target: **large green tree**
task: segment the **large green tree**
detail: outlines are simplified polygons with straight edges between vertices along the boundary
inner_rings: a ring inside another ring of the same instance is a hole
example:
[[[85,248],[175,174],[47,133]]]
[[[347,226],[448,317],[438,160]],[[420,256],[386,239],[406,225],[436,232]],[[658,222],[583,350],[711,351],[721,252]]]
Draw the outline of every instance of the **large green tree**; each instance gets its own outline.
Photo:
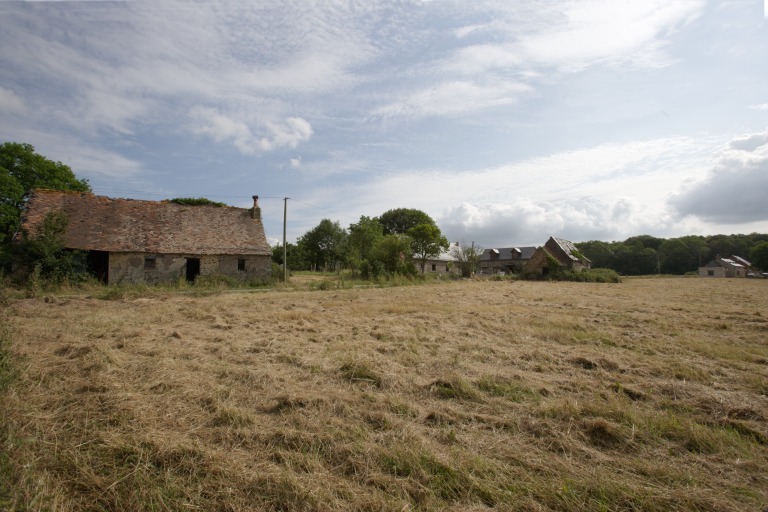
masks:
[[[616,259],[613,251],[611,247],[608,243],[602,241],[592,240],[592,241],[577,243],[575,244],[579,251],[592,261],[592,268],[613,268]]]
[[[408,230],[407,234],[411,239],[411,247],[414,255],[419,262],[421,267],[421,273],[424,274],[426,261],[431,258],[437,258],[441,253],[449,249],[449,243],[447,239],[436,225],[427,223],[422,223]]]
[[[13,235],[18,230],[22,209],[32,190],[36,188],[90,192],[91,189],[86,179],[78,179],[68,165],[50,160],[36,153],[32,145],[12,142],[5,142],[0,145],[0,265],[7,265],[9,260],[9,248]]]
[[[764,272],[768,272],[768,242],[762,242],[752,247],[749,253],[750,263]]]
[[[334,222],[328,219],[322,219],[320,223],[297,240],[297,244],[313,269],[334,270],[344,261],[345,257],[347,232],[340,225],[338,221]]]
[[[383,227],[384,234],[406,234],[411,229],[421,224],[435,224],[434,220],[426,213],[418,209],[402,208],[398,208],[389,210],[382,214],[378,219]]]
[[[391,234],[381,237],[373,248],[372,255],[373,260],[378,261],[389,274],[411,274],[416,272],[411,261],[411,239],[407,235],[401,234]]]
[[[366,262],[371,263],[373,249],[381,238],[384,236],[383,227],[378,219],[365,216],[361,216],[358,222],[349,226],[349,249],[348,260],[353,270],[362,267]]]

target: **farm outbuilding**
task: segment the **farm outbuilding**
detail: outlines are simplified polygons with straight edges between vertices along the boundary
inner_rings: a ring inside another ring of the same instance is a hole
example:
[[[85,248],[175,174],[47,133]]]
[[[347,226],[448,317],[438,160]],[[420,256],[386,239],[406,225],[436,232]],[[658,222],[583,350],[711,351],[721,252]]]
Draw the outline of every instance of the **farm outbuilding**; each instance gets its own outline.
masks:
[[[530,260],[537,248],[532,246],[523,247],[495,248],[485,249],[479,259],[480,269],[482,274],[519,273],[523,270],[524,265]]]
[[[591,268],[591,261],[580,253],[571,241],[559,238],[550,237],[543,247],[538,247],[531,257],[525,264],[523,268],[524,273],[530,275],[546,275],[559,269],[567,269],[580,272],[582,270]]]
[[[740,257],[722,258],[718,255],[712,260],[705,265],[699,268],[699,276],[704,277],[718,277],[723,278],[746,277],[751,265],[747,261]]]
[[[31,193],[22,222],[22,231],[34,239],[48,214],[59,211],[66,215],[68,221],[63,240],[66,248],[85,252],[87,269],[105,283],[156,283],[184,278],[193,282],[197,276],[220,274],[243,280],[268,279],[271,275],[271,251],[264,232],[257,195],[250,209],[226,206],[177,204],[170,201],[154,201],[113,198],[86,193],[38,190]]]

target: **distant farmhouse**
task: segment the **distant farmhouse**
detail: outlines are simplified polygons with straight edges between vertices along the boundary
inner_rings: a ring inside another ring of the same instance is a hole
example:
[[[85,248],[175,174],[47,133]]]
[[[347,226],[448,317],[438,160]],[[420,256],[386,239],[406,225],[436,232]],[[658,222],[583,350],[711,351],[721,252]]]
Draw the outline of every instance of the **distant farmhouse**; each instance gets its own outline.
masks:
[[[442,274],[460,274],[460,269],[455,257],[449,252],[440,253],[438,257],[426,260],[424,270],[425,273]]]
[[[221,274],[239,279],[268,279],[271,274],[271,250],[265,237],[257,195],[252,208],[247,209],[224,206],[192,206],[173,203],[169,201],[150,201],[112,198],[85,193],[44,190],[34,190],[29,199],[22,223],[22,230],[34,238],[48,213],[63,211],[69,220],[64,238],[65,248],[86,251],[87,268],[105,283],[156,283],[184,278],[192,282],[198,276]]]
[[[591,261],[579,252],[572,242],[565,239],[550,237],[543,247],[539,247],[525,264],[523,268],[523,273],[530,275],[547,275],[555,272],[560,269],[567,269],[580,272],[582,270],[591,268]]]
[[[751,277],[759,277],[760,273],[753,269],[750,262],[738,256],[732,256],[729,258],[722,258],[718,255],[712,260],[705,265],[699,268],[699,276],[704,277],[738,278]]]
[[[531,259],[537,248],[530,246],[526,247],[496,248],[485,249],[480,258],[480,273],[485,274],[514,273],[521,273],[525,264]]]

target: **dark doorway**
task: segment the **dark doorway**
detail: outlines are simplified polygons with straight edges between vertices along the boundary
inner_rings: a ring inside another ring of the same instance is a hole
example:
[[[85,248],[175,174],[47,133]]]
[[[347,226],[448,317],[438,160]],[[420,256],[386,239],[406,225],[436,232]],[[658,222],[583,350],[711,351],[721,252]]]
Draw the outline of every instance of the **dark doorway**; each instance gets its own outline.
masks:
[[[194,283],[195,279],[200,273],[200,258],[186,258],[186,280],[189,282]]]
[[[88,272],[97,278],[101,282],[108,285],[109,253],[104,251],[87,251],[86,264]]]

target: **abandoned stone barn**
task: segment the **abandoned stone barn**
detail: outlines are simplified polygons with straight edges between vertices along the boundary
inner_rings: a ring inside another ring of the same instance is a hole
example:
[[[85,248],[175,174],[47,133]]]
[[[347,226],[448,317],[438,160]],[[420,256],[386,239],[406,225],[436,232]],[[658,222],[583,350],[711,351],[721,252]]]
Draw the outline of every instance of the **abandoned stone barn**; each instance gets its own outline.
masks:
[[[271,250],[265,237],[257,195],[252,208],[248,209],[225,206],[199,205],[194,206],[177,204],[169,201],[153,201],[112,198],[85,193],[44,190],[34,190],[30,197],[21,228],[33,238],[48,214],[57,211],[65,212],[68,222],[64,238],[65,248],[86,251],[87,269],[105,283],[156,283],[184,278],[193,282],[197,276],[220,274],[243,280],[268,279],[271,275]]]
[[[530,275],[547,275],[551,272],[555,272],[559,269],[567,269],[579,272],[585,269],[591,269],[591,261],[580,253],[572,242],[560,238],[550,237],[543,247],[538,247],[531,257],[525,264],[523,268],[524,273]]]

